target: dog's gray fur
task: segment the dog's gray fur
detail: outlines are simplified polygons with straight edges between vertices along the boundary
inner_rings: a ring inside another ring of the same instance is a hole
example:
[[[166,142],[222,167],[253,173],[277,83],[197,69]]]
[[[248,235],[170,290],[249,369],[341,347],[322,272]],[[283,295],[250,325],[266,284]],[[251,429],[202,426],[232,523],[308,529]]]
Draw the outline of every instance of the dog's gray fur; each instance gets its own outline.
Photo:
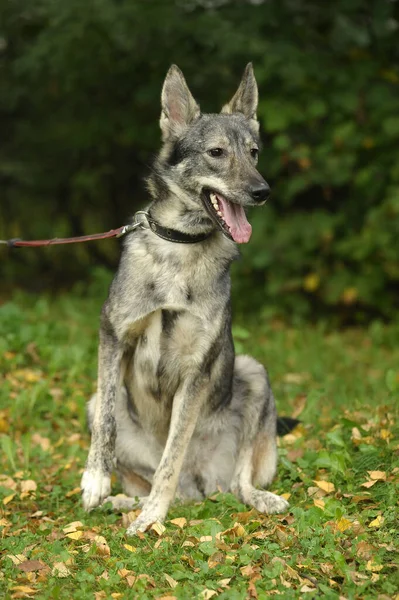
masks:
[[[219,114],[201,114],[180,70],[175,65],[169,70],[163,87],[161,125],[164,143],[149,180],[149,189],[153,199],[149,209],[152,217],[162,225],[190,234],[211,233],[202,243],[178,244],[162,239],[148,229],[139,229],[126,238],[119,268],[102,311],[100,335],[98,391],[89,404],[92,438],[90,450],[82,482],[84,508],[88,511],[109,499],[117,509],[137,506],[139,496],[144,509],[128,530],[128,534],[144,531],[155,521],[163,521],[175,494],[182,498],[202,498],[218,489],[231,490],[242,501],[265,513],[283,512],[288,505],[285,499],[254,486],[268,487],[276,473],[276,412],[274,399],[264,367],[248,356],[235,356],[231,331],[229,266],[237,256],[236,244],[219,229],[204,207],[203,196],[205,188],[215,190],[234,203],[246,206],[263,203],[265,198],[255,201],[252,194],[254,187],[268,187],[256,168],[259,129],[256,114],[258,94],[252,66],[248,65],[236,94]],[[110,475],[115,467],[128,498],[111,497]],[[223,156],[215,157],[209,153],[212,148],[223,148]]]

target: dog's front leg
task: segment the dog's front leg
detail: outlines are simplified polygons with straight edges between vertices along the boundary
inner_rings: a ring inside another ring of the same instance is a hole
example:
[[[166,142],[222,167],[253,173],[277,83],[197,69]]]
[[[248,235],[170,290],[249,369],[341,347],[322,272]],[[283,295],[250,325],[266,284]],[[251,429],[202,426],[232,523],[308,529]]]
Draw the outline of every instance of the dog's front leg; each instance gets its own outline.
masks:
[[[98,389],[94,417],[92,425],[92,434],[90,450],[81,483],[83,494],[83,505],[86,510],[90,510],[99,505],[111,493],[111,473],[113,468],[116,428],[114,412],[116,396],[119,392],[121,381],[121,370],[122,348],[118,341],[107,327],[102,326],[100,334],[98,378]]]
[[[195,428],[200,410],[209,392],[209,379],[200,374],[191,378],[183,384],[174,397],[171,420],[167,442],[159,465],[155,473],[150,494],[139,517],[128,527],[127,535],[134,535],[139,531],[144,532],[152,524],[157,521],[162,522],[165,518],[170,504],[174,497],[176,490],[180,473],[187,448]]]

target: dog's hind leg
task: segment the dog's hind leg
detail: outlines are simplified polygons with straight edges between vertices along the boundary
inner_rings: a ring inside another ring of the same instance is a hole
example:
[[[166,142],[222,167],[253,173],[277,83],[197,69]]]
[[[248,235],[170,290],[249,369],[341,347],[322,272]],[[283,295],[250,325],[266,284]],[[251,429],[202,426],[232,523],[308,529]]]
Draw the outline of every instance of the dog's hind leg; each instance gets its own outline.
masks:
[[[276,429],[276,411],[274,398],[269,385],[264,367],[248,356],[238,356],[235,362],[235,377],[234,402],[239,402],[242,413],[242,420],[237,459],[230,488],[241,501],[254,507],[262,513],[274,513],[283,512],[288,507],[288,503],[285,499],[270,492],[256,489],[255,484],[265,487],[270,484],[276,472],[277,460]]]

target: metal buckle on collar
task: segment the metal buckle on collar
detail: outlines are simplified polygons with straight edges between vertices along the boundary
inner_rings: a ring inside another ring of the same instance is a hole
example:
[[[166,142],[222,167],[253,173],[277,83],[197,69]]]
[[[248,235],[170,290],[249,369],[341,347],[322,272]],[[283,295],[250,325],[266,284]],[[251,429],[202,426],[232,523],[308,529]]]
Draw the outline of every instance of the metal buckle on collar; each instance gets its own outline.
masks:
[[[134,215],[134,223],[124,226],[120,232],[116,237],[119,238],[134,230],[138,228],[145,229],[149,229],[150,227],[147,220],[148,214],[146,211],[137,211]],[[145,217],[146,220],[138,219],[141,215]]]

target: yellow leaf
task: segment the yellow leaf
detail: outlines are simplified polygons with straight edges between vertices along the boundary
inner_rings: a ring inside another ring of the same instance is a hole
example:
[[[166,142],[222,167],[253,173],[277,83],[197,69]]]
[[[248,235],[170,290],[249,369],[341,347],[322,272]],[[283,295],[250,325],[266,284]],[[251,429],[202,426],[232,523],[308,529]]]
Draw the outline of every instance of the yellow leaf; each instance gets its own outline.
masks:
[[[37,485],[35,481],[31,480],[24,480],[26,481],[21,481],[21,492],[27,492],[36,491],[37,489]]]
[[[6,505],[8,504],[12,501],[16,494],[14,493],[7,496],[3,499],[3,504]]]
[[[14,564],[14,565],[18,565],[23,562],[27,560],[26,556],[25,556],[22,554],[18,554],[16,555],[7,555],[8,559],[9,557]]]
[[[384,522],[384,517],[380,515],[378,515],[374,520],[369,523],[368,527],[371,528],[379,528]]]
[[[65,578],[71,575],[71,573],[65,563],[60,562],[56,562],[53,567],[52,572],[51,572],[53,576],[55,576],[59,578]]]
[[[16,585],[18,586],[11,587],[12,591],[21,593],[29,595],[37,593],[38,591],[28,586],[22,585]]]
[[[314,480],[314,482],[318,488],[319,487],[322,490],[327,493],[332,493],[335,489],[335,487],[333,483],[327,481],[321,480]]]
[[[227,578],[217,581],[217,583],[218,585],[223,588],[229,588],[229,584],[231,580],[231,578]]]
[[[169,575],[166,573],[164,573],[164,576],[167,582],[173,590],[178,584],[178,582]]]
[[[325,506],[325,502],[321,499],[316,498],[312,501],[314,501],[314,505],[322,510],[324,510]]]
[[[368,481],[361,484],[361,487],[370,488],[376,484],[377,482],[377,480],[371,480],[373,481]]]
[[[65,494],[67,498],[68,498],[81,492],[81,488],[79,487],[77,487],[70,491]]]
[[[136,548],[128,544],[124,544],[124,548],[128,550],[130,552],[134,553],[138,550]]]
[[[164,525],[161,522],[157,521],[151,525],[150,530],[155,532],[158,536],[162,536],[166,529]]]
[[[76,531],[66,534],[66,538],[67,537],[73,540],[78,540],[82,538],[83,534],[83,532],[81,531]]]
[[[178,526],[178,527],[182,529],[187,525],[187,521],[186,518],[182,517],[178,518],[176,518],[169,521],[171,523]]]
[[[366,570],[368,570],[373,572],[377,572],[382,570],[383,569],[383,565],[374,564],[372,560],[368,560],[366,564]]]
[[[306,276],[303,282],[303,286],[305,290],[309,292],[313,292],[316,291],[320,284],[320,279],[319,275],[315,273],[311,273]]]
[[[212,536],[206,535],[208,536],[201,536],[199,539],[200,542],[212,542],[213,539]]]
[[[224,535],[231,535],[234,537],[240,537],[245,536],[246,532],[244,528],[240,523],[236,522],[233,527],[226,530],[221,533],[222,537]]]
[[[287,500],[289,500],[290,496],[291,498],[291,493],[287,493],[289,492],[281,494],[281,497]]]
[[[343,532],[352,527],[352,522],[342,517],[338,522],[337,520],[337,527],[339,531]]]
[[[371,480],[382,481],[386,481],[387,477],[387,476],[386,472],[380,471],[368,471],[369,476]]]
[[[63,528],[63,532],[66,534],[74,532],[84,527],[83,523],[79,521],[75,521],[70,523]]]

